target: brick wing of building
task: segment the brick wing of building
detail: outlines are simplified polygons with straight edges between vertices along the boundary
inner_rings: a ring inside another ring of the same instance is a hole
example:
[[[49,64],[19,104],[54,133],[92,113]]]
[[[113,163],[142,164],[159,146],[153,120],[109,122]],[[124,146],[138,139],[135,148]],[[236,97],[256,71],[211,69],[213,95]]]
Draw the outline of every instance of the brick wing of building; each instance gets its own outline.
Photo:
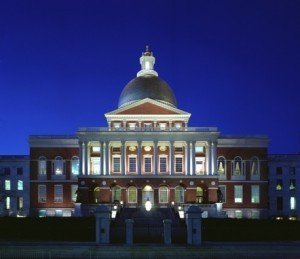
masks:
[[[92,214],[98,204],[106,204],[110,206],[117,204],[128,207],[141,207],[149,200],[155,207],[179,207],[185,209],[192,204],[199,204],[208,217],[244,217],[257,218],[266,216],[268,191],[267,174],[267,156],[268,138],[264,136],[222,136],[216,127],[187,127],[191,114],[177,108],[176,98],[167,83],[160,78],[154,68],[155,58],[147,48],[140,59],[141,68],[136,77],[126,85],[120,96],[118,108],[105,114],[108,126],[101,128],[79,128],[75,136],[30,136],[31,210],[33,215],[48,216],[70,216],[75,214],[86,216]],[[74,201],[77,206],[74,213]]]

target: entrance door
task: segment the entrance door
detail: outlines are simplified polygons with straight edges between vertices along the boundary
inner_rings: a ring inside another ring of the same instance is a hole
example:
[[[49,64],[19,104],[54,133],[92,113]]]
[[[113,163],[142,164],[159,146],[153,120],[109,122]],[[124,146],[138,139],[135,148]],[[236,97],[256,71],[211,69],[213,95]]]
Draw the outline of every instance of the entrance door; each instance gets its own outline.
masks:
[[[146,185],[142,191],[142,205],[143,205],[149,200],[152,204],[153,206],[154,202],[154,191],[152,187],[148,185]]]

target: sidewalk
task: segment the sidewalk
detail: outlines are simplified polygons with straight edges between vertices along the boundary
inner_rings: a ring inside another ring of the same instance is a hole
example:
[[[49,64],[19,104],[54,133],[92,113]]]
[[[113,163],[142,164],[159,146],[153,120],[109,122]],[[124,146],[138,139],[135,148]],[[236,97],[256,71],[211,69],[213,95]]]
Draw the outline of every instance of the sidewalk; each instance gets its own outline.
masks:
[[[142,244],[130,246],[123,245],[110,245],[100,246],[93,243],[65,242],[0,242],[0,258],[119,258],[181,258],[245,258],[300,258],[300,241],[293,242],[228,242],[205,242],[202,246],[198,247],[179,245],[164,246],[163,244]]]

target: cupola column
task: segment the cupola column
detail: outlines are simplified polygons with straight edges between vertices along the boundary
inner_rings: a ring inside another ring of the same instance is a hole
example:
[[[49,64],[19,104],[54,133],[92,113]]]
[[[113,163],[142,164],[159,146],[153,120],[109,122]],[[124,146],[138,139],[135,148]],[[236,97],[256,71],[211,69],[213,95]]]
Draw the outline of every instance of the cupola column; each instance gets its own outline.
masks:
[[[100,175],[104,175],[104,146],[103,141],[99,141],[100,147]]]
[[[84,155],[83,148],[83,142],[81,141],[79,141],[79,165],[80,175],[83,175],[83,170],[84,172],[83,165],[84,164],[83,161],[84,157],[83,153]]]
[[[191,175],[195,175],[196,173],[196,164],[195,149],[196,143],[194,140],[192,143],[192,150],[191,155],[192,153],[192,160],[191,158],[192,162],[192,170]]]
[[[211,173],[211,142],[209,141],[207,141],[206,150],[206,175],[210,175]]]
[[[190,175],[190,141],[187,141],[186,144],[185,160],[186,162],[185,161],[186,169],[186,175]]]
[[[109,159],[110,161],[109,154],[109,143],[107,140],[105,143],[105,175],[109,175],[110,174],[109,169]]]
[[[213,141],[211,144],[211,165],[212,169],[211,170],[211,174],[216,174],[217,172],[217,142]]]
[[[89,170],[88,165],[88,141],[85,141],[84,144],[84,175],[88,175],[88,168]]]

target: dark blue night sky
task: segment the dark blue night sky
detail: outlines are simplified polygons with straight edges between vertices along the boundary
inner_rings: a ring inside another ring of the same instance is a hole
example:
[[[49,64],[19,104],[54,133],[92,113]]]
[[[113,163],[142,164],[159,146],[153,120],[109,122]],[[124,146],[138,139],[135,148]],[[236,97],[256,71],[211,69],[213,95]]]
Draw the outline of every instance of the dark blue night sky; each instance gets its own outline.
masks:
[[[222,134],[265,134],[271,138],[270,153],[295,153],[300,151],[300,99],[299,94],[300,48],[300,0],[281,1],[247,0],[227,1],[172,1],[168,0],[146,1],[73,1],[34,1],[28,0],[20,1],[8,0],[0,2],[0,90],[1,105],[0,116],[0,154],[28,154],[28,134],[75,134],[77,129],[84,126],[107,126],[103,114],[116,108],[119,96],[123,88],[136,74],[140,68],[139,59],[145,45],[149,44],[156,58],[156,70],[161,78],[169,83],[176,95],[179,108],[192,113],[189,126],[217,126]]]

